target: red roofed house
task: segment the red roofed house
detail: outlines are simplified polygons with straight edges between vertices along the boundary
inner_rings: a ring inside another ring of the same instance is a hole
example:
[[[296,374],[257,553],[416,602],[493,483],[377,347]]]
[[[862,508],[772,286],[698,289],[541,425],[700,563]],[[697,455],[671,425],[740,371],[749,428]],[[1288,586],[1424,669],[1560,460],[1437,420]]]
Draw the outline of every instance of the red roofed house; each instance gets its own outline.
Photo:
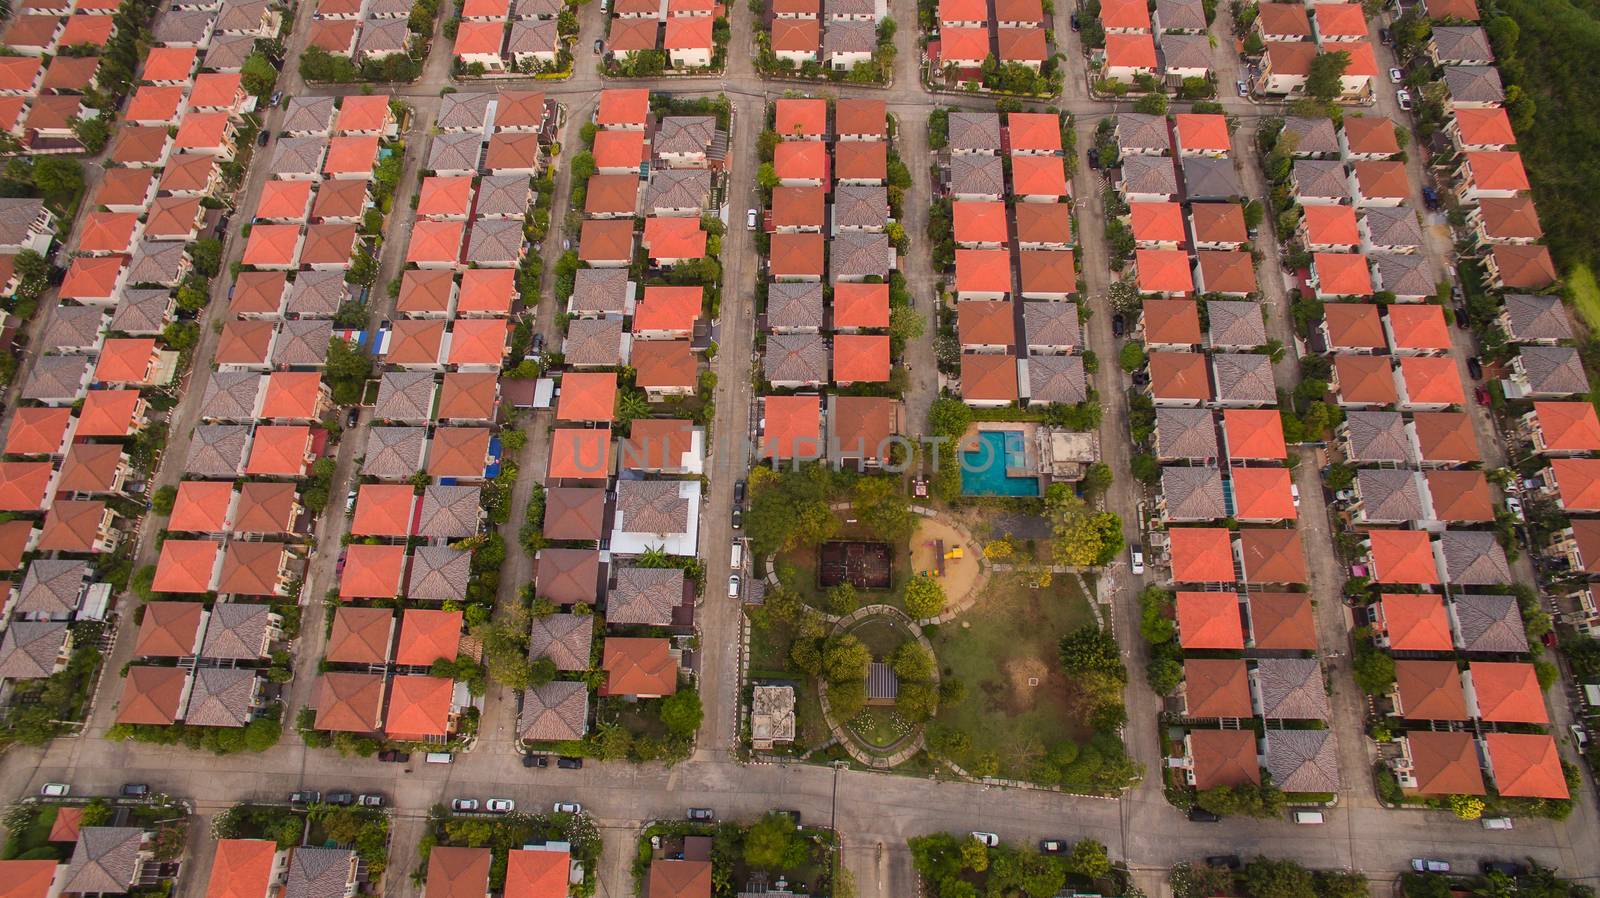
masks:
[[[762,397],[762,439],[761,458],[778,461],[816,459],[824,456],[821,420],[821,398],[816,395],[775,395]]]
[[[1103,76],[1109,80],[1131,83],[1137,75],[1155,75],[1157,60],[1154,42],[1149,33],[1108,33],[1105,40]]]

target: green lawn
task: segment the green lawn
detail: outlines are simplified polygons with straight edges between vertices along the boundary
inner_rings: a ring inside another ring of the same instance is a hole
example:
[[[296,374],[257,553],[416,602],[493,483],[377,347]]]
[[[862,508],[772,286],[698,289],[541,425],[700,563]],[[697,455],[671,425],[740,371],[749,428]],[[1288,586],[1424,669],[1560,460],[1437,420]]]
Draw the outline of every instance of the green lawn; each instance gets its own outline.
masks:
[[[9,834],[0,857],[7,859],[17,859],[24,855],[53,847],[48,839],[57,814],[58,806],[47,804],[40,804],[32,815],[28,824]],[[66,860],[65,856],[61,854],[61,859]]]
[[[1565,282],[1579,314],[1591,331],[1600,332],[1600,283],[1597,283],[1594,273],[1588,266],[1580,264],[1571,269],[1566,276]]]
[[[897,742],[904,734],[901,728],[896,726],[896,717],[891,707],[869,707],[849,723],[851,731],[869,746],[884,748]]]
[[[1056,644],[1064,634],[1095,620],[1075,578],[1057,575],[1049,588],[1031,589],[1019,574],[998,574],[989,581],[973,608],[957,620],[941,625],[932,640],[944,677],[956,676],[967,688],[963,701],[942,708],[936,720],[966,733],[975,753],[993,752],[999,757],[1001,775],[1025,777],[1044,750],[1066,740],[1081,740],[1092,734],[1079,712],[1077,693],[1060,669]]]

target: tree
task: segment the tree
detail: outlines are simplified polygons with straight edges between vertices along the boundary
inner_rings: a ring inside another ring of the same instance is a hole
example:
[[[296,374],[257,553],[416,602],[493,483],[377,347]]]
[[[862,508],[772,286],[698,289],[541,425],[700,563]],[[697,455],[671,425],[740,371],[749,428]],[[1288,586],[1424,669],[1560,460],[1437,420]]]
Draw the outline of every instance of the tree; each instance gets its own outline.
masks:
[[[1167,111],[1168,102],[1166,96],[1160,93],[1148,93],[1138,99],[1134,105],[1134,111],[1140,113],[1159,116],[1164,116]]]
[[[696,690],[690,689],[682,689],[663,700],[660,712],[661,720],[671,734],[682,737],[692,736],[698,729],[702,721],[703,715],[702,703]]]
[[[1119,365],[1126,372],[1131,373],[1143,367],[1146,361],[1146,354],[1142,344],[1130,341],[1125,343],[1119,353]]]
[[[33,173],[33,182],[40,192],[47,197],[63,200],[79,193],[84,188],[84,178],[81,164],[78,160],[59,156],[46,156],[34,162]]]
[[[1075,843],[1065,862],[1067,869],[1074,874],[1092,879],[1106,877],[1111,871],[1111,864],[1105,844],[1093,839],[1084,839]]]
[[[830,683],[846,682],[856,680],[865,680],[868,665],[871,659],[870,651],[853,634],[843,633],[828,640],[823,651],[822,677]]]
[[[240,72],[243,86],[248,92],[257,96],[268,96],[275,86],[278,73],[267,56],[259,51],[254,51],[241,64]]]
[[[1305,86],[1306,94],[1315,99],[1331,103],[1343,94],[1342,78],[1351,61],[1348,52],[1340,50],[1329,53],[1318,53],[1311,62]]]
[[[215,238],[204,238],[189,245],[188,251],[193,269],[208,279],[220,272],[222,257],[222,242]]]
[[[170,515],[174,505],[177,493],[177,487],[173,485],[162,486],[151,495],[151,507],[158,515]]]
[[[14,259],[14,273],[19,281],[14,295],[20,300],[36,300],[48,288],[51,269],[49,262],[39,253],[31,249],[22,249]]]
[[[961,843],[960,854],[962,866],[967,869],[977,872],[983,872],[989,869],[989,853],[987,845],[975,837],[969,837]]]
[[[902,681],[924,681],[931,680],[934,672],[934,660],[930,653],[915,641],[907,641],[898,646],[891,656],[889,662],[897,677]]]
[[[357,249],[345,276],[347,282],[356,285],[370,287],[376,280],[380,265],[378,258],[364,248]]]
[[[1316,894],[1312,874],[1298,863],[1290,860],[1273,859],[1261,857],[1249,862],[1244,869],[1243,889],[1250,898],[1315,898]]]
[[[1361,631],[1366,628],[1361,628],[1352,635],[1357,639],[1352,665],[1353,676],[1359,688],[1369,695],[1382,695],[1387,693],[1394,687],[1396,671],[1394,659],[1387,653],[1372,646],[1369,640],[1361,638]],[[1366,635],[1370,637],[1370,631]]]
[[[826,605],[830,613],[842,616],[853,612],[860,606],[856,591],[853,585],[846,581],[838,584],[828,590],[826,594]]]
[[[1058,646],[1061,663],[1066,672],[1074,674],[1097,673],[1108,675],[1119,682],[1126,682],[1126,669],[1121,660],[1119,648],[1113,633],[1094,624],[1086,624],[1061,639]]]
[[[1113,513],[1093,511],[1062,482],[1051,486],[1046,495],[1046,507],[1052,522],[1053,540],[1052,552],[1056,563],[1072,566],[1086,567],[1106,564],[1119,553],[1125,544],[1119,517]]]
[[[949,437],[957,437],[963,434],[973,421],[973,409],[960,400],[948,397],[940,397],[930,405],[928,416],[929,429],[931,433]]]
[[[329,351],[326,360],[325,370],[331,386],[335,403],[342,405],[350,405],[359,401],[362,388],[372,373],[373,358],[353,343],[334,336],[330,341]]]
[[[1474,796],[1458,794],[1448,796],[1448,806],[1452,813],[1460,819],[1469,821],[1480,819],[1486,806],[1485,802],[1480,798]]]
[[[902,542],[909,538],[916,524],[907,498],[897,478],[870,476],[863,476],[856,480],[852,489],[852,503],[858,519],[864,527],[878,538],[891,542]],[[869,454],[887,455],[888,446],[864,447]]]
[[[1130,470],[1134,477],[1149,486],[1159,482],[1161,475],[1160,464],[1153,454],[1141,453],[1133,457],[1130,461]]]
[[[85,117],[75,117],[71,120],[74,135],[90,155],[97,154],[105,148],[111,137],[111,127],[103,114]]]
[[[847,720],[856,716],[865,707],[866,699],[865,679],[858,679],[827,684],[827,696],[833,713],[837,719]]]
[[[1195,804],[1221,816],[1248,816],[1260,818],[1274,818],[1282,815],[1286,801],[1283,792],[1270,784],[1259,784],[1246,783],[1234,786],[1221,786],[1200,791],[1195,798]]]
[[[1085,493],[1091,496],[1099,495],[1113,483],[1114,476],[1111,467],[1103,462],[1095,462],[1088,466],[1083,481],[1083,486]]]
[[[922,620],[936,617],[943,613],[947,599],[941,584],[928,574],[918,574],[905,584],[903,598],[907,613],[915,619]]]
[[[1319,871],[1314,874],[1317,898],[1369,898],[1369,888],[1367,879],[1362,873],[1332,870]]]
[[[574,155],[569,164],[569,169],[572,176],[579,181],[586,181],[594,173],[596,165],[593,155],[590,151],[584,150]]]

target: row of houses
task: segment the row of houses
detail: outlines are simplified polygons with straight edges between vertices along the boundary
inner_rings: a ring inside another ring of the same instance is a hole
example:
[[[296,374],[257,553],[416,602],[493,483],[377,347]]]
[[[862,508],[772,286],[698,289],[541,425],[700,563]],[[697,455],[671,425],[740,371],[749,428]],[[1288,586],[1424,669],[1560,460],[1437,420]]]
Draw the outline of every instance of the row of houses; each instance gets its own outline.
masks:
[[[1099,24],[1104,37],[1104,46],[1093,50],[1092,62],[1098,66],[1102,78],[1127,85],[1140,77],[1159,77],[1169,86],[1178,87],[1187,78],[1209,78],[1213,72],[1211,39],[1207,33],[1209,26],[1205,5],[1197,0],[1160,0],[1153,6],[1131,0],[1110,0],[1099,5]]]
[[[1379,74],[1365,8],[1359,3],[1257,3],[1257,16],[1251,27],[1251,37],[1260,43],[1259,66],[1249,84],[1250,91],[1271,96],[1300,96],[1305,93],[1313,62],[1319,55],[1343,53],[1347,63],[1340,77],[1340,99],[1354,102],[1371,102]]]
[[[935,71],[950,73],[959,81],[980,81],[982,67],[991,60],[1001,65],[1020,65],[1037,73],[1053,54],[1053,38],[1042,4],[1037,0],[940,0],[937,12],[937,30],[929,34],[925,51],[926,59]]]
[[[724,4],[715,0],[619,0],[611,9],[604,46],[610,58],[627,62],[637,60],[641,53],[661,53],[673,70],[690,71],[711,67],[716,51],[714,31],[716,21],[726,19],[727,12]]]
[[[332,55],[349,58],[358,64],[383,60],[393,56],[408,54],[417,38],[411,30],[409,20],[414,7],[414,0],[318,0],[307,35],[308,46],[318,48]]]
[[[835,71],[848,71],[857,65],[870,62],[877,45],[878,27],[887,14],[886,6],[871,0],[772,0],[767,7],[767,30],[771,49],[776,58],[801,67],[818,64]]]
[[[475,71],[481,66],[484,73],[501,73],[509,71],[532,72],[555,70],[563,53],[571,60],[567,47],[570,38],[559,31],[558,17],[568,7],[559,0],[507,0],[467,0],[461,7],[461,18],[457,26],[454,53],[457,65]]]
[[[8,51],[0,61],[0,130],[33,153],[82,151],[73,127],[74,118],[100,116],[101,112],[82,103],[86,94],[97,89],[101,60],[95,51],[113,38],[117,25],[114,15],[120,5],[102,0],[50,0],[24,7],[10,17],[0,39]]]

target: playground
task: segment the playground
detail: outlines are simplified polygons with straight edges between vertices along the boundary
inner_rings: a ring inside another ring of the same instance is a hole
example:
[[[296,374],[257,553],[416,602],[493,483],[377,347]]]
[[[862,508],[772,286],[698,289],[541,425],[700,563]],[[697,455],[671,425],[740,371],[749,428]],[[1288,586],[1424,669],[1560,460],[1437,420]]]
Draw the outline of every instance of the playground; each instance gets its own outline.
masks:
[[[914,574],[929,573],[938,579],[952,607],[962,603],[979,582],[981,547],[962,530],[940,518],[923,518],[911,540],[911,569]]]

